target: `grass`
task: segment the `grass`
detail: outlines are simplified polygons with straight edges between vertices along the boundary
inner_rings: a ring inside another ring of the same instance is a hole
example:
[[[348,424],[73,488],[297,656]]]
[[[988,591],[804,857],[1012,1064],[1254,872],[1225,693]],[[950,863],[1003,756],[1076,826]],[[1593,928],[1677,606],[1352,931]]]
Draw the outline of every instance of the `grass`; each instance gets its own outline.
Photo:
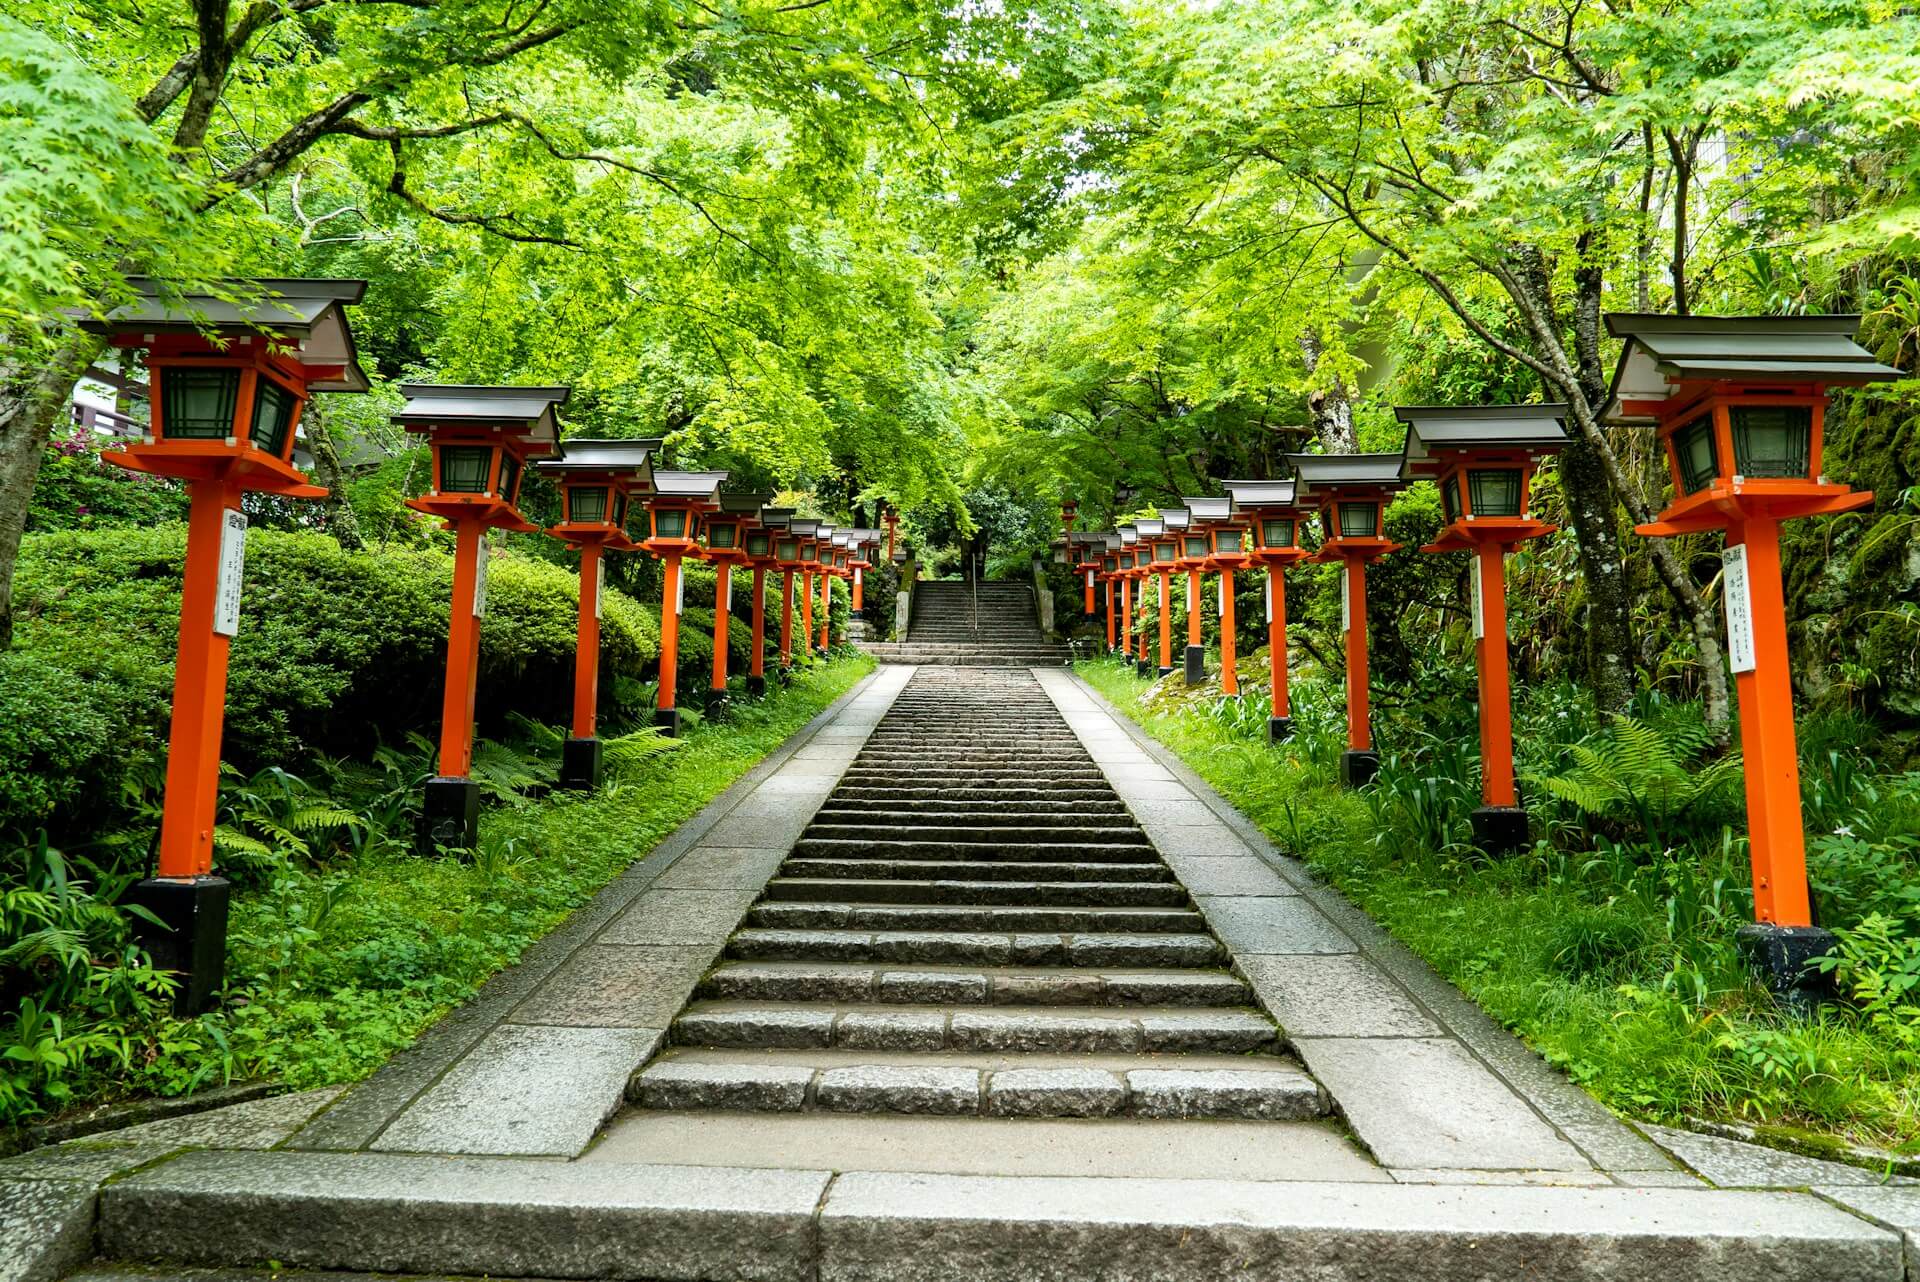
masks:
[[[1418,763],[1390,758],[1379,785],[1358,793],[1339,787],[1335,769],[1343,732],[1337,685],[1303,682],[1293,690],[1297,739],[1274,748],[1250,736],[1266,714],[1140,679],[1120,664],[1092,660],[1076,667],[1083,677],[1252,819],[1282,849],[1293,852],[1557,1067],[1622,1115],[1663,1123],[1692,1118],[1759,1124],[1800,1147],[1852,1142],[1920,1153],[1920,1045],[1876,1027],[1842,1004],[1809,1021],[1785,1017],[1747,978],[1732,947],[1732,928],[1748,916],[1744,844],[1722,832],[1716,843],[1660,851],[1612,845],[1545,814],[1553,839],[1511,858],[1489,861],[1467,846],[1459,829],[1478,792],[1470,768],[1442,749]],[[1420,735],[1417,706],[1381,740],[1390,747]],[[1433,745],[1460,741],[1433,729]]]
[[[760,702],[736,704],[724,722],[702,721],[674,752],[629,766],[592,794],[553,793],[524,805],[493,808],[483,815],[480,847],[471,858],[422,859],[397,847],[311,866],[287,864],[236,892],[230,931],[229,1003],[195,1020],[163,1020],[128,1074],[87,1083],[72,1103],[90,1105],[137,1093],[180,1094],[233,1077],[272,1076],[296,1088],[349,1083],[364,1077],[520,955],[871,670],[871,660],[851,656],[799,672],[791,685]]]

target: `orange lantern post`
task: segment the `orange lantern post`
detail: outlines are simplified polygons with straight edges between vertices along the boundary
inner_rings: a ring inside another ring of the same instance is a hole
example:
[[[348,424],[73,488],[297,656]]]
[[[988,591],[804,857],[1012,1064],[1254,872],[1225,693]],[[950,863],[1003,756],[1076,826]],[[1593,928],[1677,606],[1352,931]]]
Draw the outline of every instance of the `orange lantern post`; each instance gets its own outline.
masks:
[[[727,473],[719,471],[657,471],[654,478],[655,494],[648,506],[650,535],[641,545],[664,563],[658,689],[654,722],[670,736],[678,735],[677,676],[679,625],[684,606],[684,557],[698,554],[697,525],[704,515],[720,509],[719,488]]]
[[[775,563],[782,576],[781,630],[780,637],[780,676],[783,684],[791,679],[793,660],[794,593],[796,576],[804,566],[804,544],[799,527],[807,523],[793,518],[788,509],[779,525],[774,528]]]
[[[299,499],[325,497],[293,464],[296,431],[305,405],[315,391],[368,391],[343,306],[360,301],[366,282],[351,280],[266,279],[223,282],[221,294],[182,293],[155,279],[134,278],[134,301],[77,322],[117,348],[146,350],[151,420],[142,441],[101,457],[129,470],[184,479],[190,502],[163,810],[155,875],[130,887],[126,898],[158,919],[134,921],[134,930],[158,969],[177,974],[174,1010],[189,1015],[206,1009],[223,986],[230,883],[212,872],[229,647],[239,628],[247,519],[240,507],[248,490]]]
[[[1106,636],[1109,655],[1116,647],[1117,607],[1122,589],[1119,577],[1119,567],[1121,536],[1116,530],[1103,535],[1104,550],[1100,558],[1101,564],[1100,580],[1104,589]]]
[[[1506,551],[1522,542],[1552,532],[1555,527],[1528,518],[1530,484],[1538,460],[1565,447],[1564,404],[1485,407],[1402,407],[1395,412],[1409,428],[1401,466],[1403,479],[1430,477],[1438,481],[1446,523],[1436,540],[1420,550],[1431,553],[1463,551],[1472,552],[1472,616],[1479,695],[1483,806],[1471,814],[1474,844],[1491,854],[1509,853],[1527,846],[1528,817],[1518,798],[1514,774],[1504,569]]]
[[[701,521],[701,558],[713,564],[716,572],[712,670],[707,705],[709,715],[718,715],[725,710],[729,683],[730,625],[732,609],[732,569],[749,564],[748,532],[758,527],[760,510],[772,493],[720,496],[719,510]]]
[[[767,572],[778,568],[778,541],[787,535],[787,522],[791,515],[790,509],[762,508],[757,526],[746,534],[747,554],[752,570],[752,633],[750,666],[747,682],[747,695],[757,698],[763,696],[766,688],[765,669],[766,631],[765,590]]]
[[[1222,693],[1231,696],[1238,695],[1234,571],[1249,564],[1242,526],[1233,519],[1231,497],[1185,497],[1193,525],[1185,543],[1189,560],[1197,560],[1202,571],[1212,570],[1218,573],[1217,585],[1220,638]],[[1191,537],[1196,531],[1204,546],[1195,549]]]
[[[1265,618],[1268,629],[1270,691],[1269,744],[1291,737],[1286,603],[1284,570],[1308,555],[1298,544],[1298,532],[1305,513],[1296,503],[1296,485],[1292,479],[1275,480],[1231,480],[1222,482],[1231,497],[1234,514],[1245,522],[1249,562],[1267,569]]]
[[[1179,566],[1183,551],[1183,540],[1189,526],[1189,513],[1184,509],[1170,508],[1161,510],[1162,532],[1154,541],[1154,566],[1158,577],[1159,597],[1159,661],[1157,675],[1164,677],[1172,671],[1171,612],[1171,576]],[[1190,580],[1188,596],[1198,596]],[[1188,637],[1191,643],[1193,623],[1190,616]]]
[[[629,505],[637,498],[642,504],[652,493],[652,459],[662,445],[659,440],[599,440],[575,438],[564,443],[562,455],[536,462],[535,468],[556,478],[561,492],[563,520],[546,532],[576,548],[581,558],[572,718],[569,738],[563,743],[559,786],[572,789],[596,788],[602,765],[601,743],[597,736],[598,675],[606,551],[632,551],[638,546],[625,534]]]
[[[793,520],[791,527],[799,537],[799,546],[801,581],[800,601],[801,611],[801,649],[811,656],[813,648],[814,576],[821,568],[821,522],[816,519]]]
[[[1828,480],[1821,472],[1827,388],[1901,378],[1855,342],[1859,316],[1688,317],[1609,314],[1609,332],[1625,341],[1609,397],[1609,419],[1655,426],[1668,456],[1674,497],[1657,521],[1636,528],[1643,535],[1659,537],[1724,530],[1722,589],[1728,632],[1728,662],[1737,683],[1756,921],[1739,931],[1739,946],[1779,998],[1791,1008],[1810,1009],[1832,982],[1809,965],[1832,947],[1832,934],[1814,924],[1807,875],[1779,540],[1782,520],[1851,511],[1869,505],[1873,495]]]
[[[1318,504],[1325,534],[1324,546],[1311,560],[1342,565],[1342,627],[1345,634],[1349,747],[1342,757],[1341,776],[1346,785],[1357,788],[1370,781],[1378,771],[1380,757],[1373,748],[1370,723],[1366,598],[1366,564],[1400,547],[1384,536],[1384,510],[1393,493],[1401,487],[1399,454],[1293,455],[1286,456],[1297,472],[1296,496],[1303,502]]]
[[[1120,591],[1121,607],[1118,628],[1118,654],[1129,658],[1133,653],[1135,620],[1135,582],[1137,578],[1137,561],[1139,552],[1138,531],[1133,524],[1119,526],[1120,549],[1116,556],[1116,576]]]
[[[819,530],[818,554],[821,568],[818,578],[820,591],[817,653],[824,658],[831,649],[831,626],[832,582],[844,573],[845,552],[841,529],[823,524]]]
[[[1185,684],[1192,686],[1205,680],[1202,593],[1202,575],[1216,567],[1213,562],[1212,526],[1230,515],[1230,500],[1225,498],[1185,497],[1188,525],[1181,535],[1177,567],[1187,572],[1188,635],[1184,661]],[[1222,603],[1223,621],[1227,607]]]
[[[897,563],[896,550],[896,533],[900,518],[897,512],[889,508],[884,511],[882,519],[886,529],[886,554],[889,561]]]
[[[1106,537],[1103,532],[1082,531],[1069,535],[1075,558],[1074,571],[1082,581],[1083,593],[1083,613],[1090,620],[1096,617],[1095,590],[1097,577],[1101,569],[1101,557]]]
[[[455,559],[437,775],[427,782],[416,843],[423,854],[450,848],[469,848],[476,844],[480,790],[470,776],[480,635],[486,595],[485,533],[494,527],[534,533],[538,528],[525,520],[516,506],[527,461],[557,452],[556,408],[568,398],[568,388],[409,384],[400,388],[407,401],[392,422],[426,437],[433,457],[429,493],[406,501],[408,508],[441,518],[455,534]]]
[[[1164,522],[1159,518],[1140,518],[1134,523],[1138,541],[1136,553],[1136,613],[1137,617],[1136,670],[1138,676],[1147,677],[1155,675],[1150,655],[1149,625],[1146,612],[1148,587],[1155,574],[1156,542],[1166,534]],[[1166,612],[1166,582],[1161,577],[1161,609],[1163,620]],[[1172,543],[1169,539],[1165,545],[1169,567],[1172,559]]]

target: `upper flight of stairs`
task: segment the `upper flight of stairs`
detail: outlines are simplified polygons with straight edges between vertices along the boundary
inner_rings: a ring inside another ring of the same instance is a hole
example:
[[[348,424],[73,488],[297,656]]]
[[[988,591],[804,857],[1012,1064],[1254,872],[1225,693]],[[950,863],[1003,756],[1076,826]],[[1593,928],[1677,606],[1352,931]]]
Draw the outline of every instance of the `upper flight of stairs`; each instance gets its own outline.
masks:
[[[629,1095],[641,1109],[1068,1117],[1305,1119],[1327,1112],[1325,1094],[1291,1057],[1181,885],[1030,675],[928,668],[915,675],[795,847],[671,1031],[673,1046],[637,1075]]]
[[[1039,629],[1033,591],[1027,584],[1006,582],[979,583],[976,589],[964,581],[924,581],[914,585],[912,617],[905,641],[869,644],[862,647],[883,662],[969,666],[1056,666],[1069,661],[1069,648],[1050,641]]]

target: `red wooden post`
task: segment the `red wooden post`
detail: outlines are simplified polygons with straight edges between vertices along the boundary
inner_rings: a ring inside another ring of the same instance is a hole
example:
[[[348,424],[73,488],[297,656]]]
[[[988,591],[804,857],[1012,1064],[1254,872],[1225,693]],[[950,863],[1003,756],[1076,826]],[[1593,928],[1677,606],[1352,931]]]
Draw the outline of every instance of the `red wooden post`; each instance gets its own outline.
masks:
[[[794,585],[795,576],[792,570],[783,570],[782,575],[781,628],[780,639],[780,662],[783,669],[790,668],[792,664]]]
[[[684,591],[680,556],[675,553],[663,556],[663,590],[658,685],[655,722],[671,734],[677,734],[678,726],[677,703],[677,664],[680,616]]]
[[[764,600],[765,584],[765,568],[757,563],[753,568],[751,589],[753,606],[750,668],[749,675],[749,692],[753,694],[764,692],[765,610]]]
[[[729,644],[731,601],[731,564],[723,563],[716,567],[716,592],[713,643],[714,650],[710,688],[715,694],[724,694],[728,684]]]
[[[1236,661],[1234,575],[1231,569],[1221,568],[1219,581],[1220,591],[1221,676],[1223,693],[1230,696],[1238,696]]]
[[[1269,742],[1288,737],[1291,731],[1285,583],[1283,565],[1277,562],[1268,564],[1267,585],[1268,636],[1270,655],[1271,703],[1269,727]]]
[[[456,541],[450,614],[448,656],[444,682],[438,762],[439,775],[445,779],[465,778],[471,765],[481,620],[484,610],[484,523],[477,519],[457,519],[453,522]]]

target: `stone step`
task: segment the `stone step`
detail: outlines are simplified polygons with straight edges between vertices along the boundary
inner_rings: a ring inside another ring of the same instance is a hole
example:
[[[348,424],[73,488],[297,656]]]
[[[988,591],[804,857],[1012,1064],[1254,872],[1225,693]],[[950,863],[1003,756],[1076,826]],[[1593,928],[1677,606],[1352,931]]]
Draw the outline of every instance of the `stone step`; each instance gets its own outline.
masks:
[[[910,880],[933,882],[1124,882],[1178,884],[1171,870],[1159,860],[1111,863],[1071,861],[932,860],[841,859],[790,857],[778,869],[782,877],[809,879]]]
[[[1092,904],[1140,907],[1183,907],[1189,903],[1187,892],[1177,882],[1029,881],[908,880],[808,878],[780,875],[767,884],[762,901],[817,902],[827,901],[884,903],[1005,904],[1048,906]]]
[[[1082,843],[1141,846],[1151,844],[1128,817],[1104,824],[1090,823],[1081,817],[1062,817],[1056,822],[1023,826],[953,822],[904,824],[900,823],[845,824],[812,822],[805,831],[806,841],[834,841],[855,844],[877,840],[890,844],[900,842],[932,842],[996,847],[1009,843],[1040,843],[1052,846],[1078,845]]]
[[[700,1001],[693,1002],[674,1020],[669,1035],[676,1046],[737,1049],[804,1048],[905,1052],[951,1051],[1144,1054],[1192,1052],[1229,1055],[1277,1050],[1280,1038],[1272,1021],[1256,1010],[1212,1007],[1078,1007],[1066,1012],[1057,1007],[783,1002]]]
[[[1300,1121],[1327,1115],[1327,1097],[1307,1074],[1281,1061],[1253,1068],[1254,1061],[1221,1064],[1216,1057],[1168,1056],[1149,1064],[1051,1062],[1033,1066],[1005,1057],[942,1056],[938,1062],[855,1062],[778,1052],[744,1061],[695,1051],[673,1051],[634,1075],[628,1097],[642,1109],[921,1114],[1010,1118],[1074,1118],[1119,1117]]]
[[[748,910],[746,925],[782,929],[844,929],[902,931],[1041,931],[1163,933],[1198,933],[1206,930],[1205,919],[1193,909],[1098,905],[1072,906],[909,904],[834,901],[762,902]]]
[[[524,1159],[356,1152],[190,1151],[104,1185],[99,1195],[96,1243],[106,1261],[173,1261],[148,1277],[178,1281],[182,1265],[257,1269],[274,1260],[286,1268],[501,1278],[830,1278],[837,1282],[1003,1281],[1039,1277],[1091,1282],[1194,1282],[1223,1278],[1400,1279],[1447,1282],[1540,1278],[1563,1282],[1706,1282],[1773,1277],[1815,1282],[1897,1282],[1905,1271],[1901,1236],[1807,1194],[1680,1188],[1447,1186],[1329,1179],[1188,1178],[900,1173],[835,1169],[812,1127],[738,1166],[695,1166],[682,1136],[670,1161]],[[896,1128],[893,1141],[955,1143],[983,1128],[979,1119],[902,1118],[874,1115],[864,1125]],[[1291,1159],[1319,1127],[1264,1124]],[[1083,1136],[1099,1122],[998,1121],[1021,1137],[1050,1126]],[[765,1116],[753,1128],[843,1119]]]
[[[921,859],[943,862],[972,860],[1054,862],[1084,861],[1096,863],[1158,862],[1158,854],[1144,836],[1132,841],[1117,833],[1110,840],[1065,843],[1051,842],[904,840],[892,841],[875,838],[846,839],[802,837],[793,847],[793,857],[835,859],[869,858],[890,861]]]
[[[1077,967],[1216,967],[1226,963],[1227,953],[1210,934],[1118,933],[1021,933],[742,928],[732,936],[725,956],[739,960],[926,962],[1035,966],[1058,965]]]
[[[697,994],[704,999],[746,1001],[832,1001],[893,1004],[919,1004],[950,1000],[976,1005],[1065,1006],[1253,1006],[1252,992],[1243,981],[1225,971],[1205,970],[966,967],[922,965],[908,971],[853,963],[728,962],[720,964],[702,983]]]
[[[1032,787],[1030,781],[1023,785],[991,788],[973,787],[942,787],[925,784],[900,785],[850,784],[843,779],[829,799],[829,804],[838,805],[850,802],[874,802],[887,803],[933,801],[955,803],[1023,804],[1037,802],[1067,805],[1082,802],[1113,803],[1118,798],[1107,784],[1042,789]]]
[[[934,818],[964,818],[973,822],[989,822],[1004,816],[1016,822],[1048,816],[1132,817],[1122,802],[1117,799],[1071,802],[975,800],[964,804],[941,797],[895,802],[884,798],[843,798],[833,795],[815,815],[816,822],[883,822],[894,818],[909,822],[925,822]]]

